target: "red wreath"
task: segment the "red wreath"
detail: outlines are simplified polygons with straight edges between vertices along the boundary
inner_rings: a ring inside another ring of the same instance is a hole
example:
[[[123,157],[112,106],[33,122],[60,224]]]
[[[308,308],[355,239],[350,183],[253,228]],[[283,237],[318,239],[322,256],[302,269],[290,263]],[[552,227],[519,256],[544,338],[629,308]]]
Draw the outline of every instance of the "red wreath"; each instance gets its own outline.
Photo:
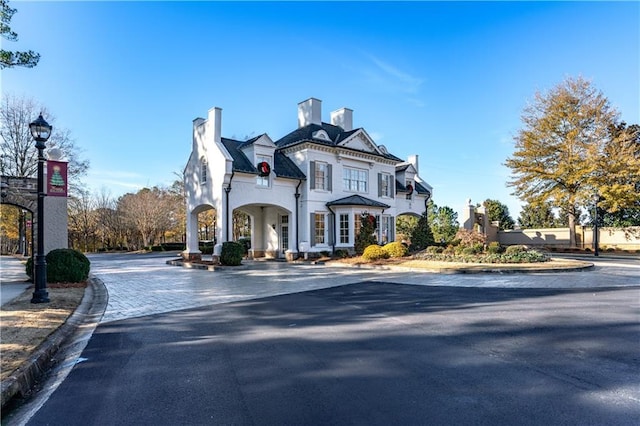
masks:
[[[409,183],[406,187],[407,191],[408,191],[408,195],[411,195],[413,193],[414,189],[413,185]]]
[[[271,171],[270,165],[265,161],[263,161],[259,163],[258,162],[257,167],[259,176],[264,177],[269,175]]]

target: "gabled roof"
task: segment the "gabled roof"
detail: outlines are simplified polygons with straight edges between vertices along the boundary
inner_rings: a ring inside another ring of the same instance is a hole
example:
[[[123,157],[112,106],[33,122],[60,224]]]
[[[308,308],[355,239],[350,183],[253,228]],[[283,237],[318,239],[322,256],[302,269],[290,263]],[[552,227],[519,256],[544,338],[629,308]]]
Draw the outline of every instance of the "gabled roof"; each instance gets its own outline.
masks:
[[[414,182],[413,185],[414,185],[414,189],[417,193],[422,194],[431,194],[431,191],[426,188],[425,186],[418,182]],[[396,179],[396,193],[399,192],[408,192],[406,186]]]
[[[233,171],[246,173],[257,174],[258,172],[255,166],[240,149],[253,143],[263,135],[261,135],[245,141],[239,141],[227,138],[221,138],[221,141],[233,159]],[[274,155],[273,171],[277,177],[300,179],[306,179],[304,173],[297,167],[293,161],[280,152],[276,151]]]
[[[353,195],[346,197],[326,203],[327,206],[358,206],[377,207],[386,209],[390,207],[390,206],[380,202],[358,195]]]
[[[281,149],[309,141],[321,145],[336,147],[347,138],[364,129],[359,128],[345,132],[340,126],[338,126],[323,122],[321,125],[316,124],[312,124],[296,129],[275,142],[276,146]],[[368,153],[395,161],[403,161],[399,158],[389,153],[368,152]],[[327,134],[330,140],[319,138],[314,136],[320,130],[324,130]],[[345,149],[354,149],[352,148],[342,147]]]

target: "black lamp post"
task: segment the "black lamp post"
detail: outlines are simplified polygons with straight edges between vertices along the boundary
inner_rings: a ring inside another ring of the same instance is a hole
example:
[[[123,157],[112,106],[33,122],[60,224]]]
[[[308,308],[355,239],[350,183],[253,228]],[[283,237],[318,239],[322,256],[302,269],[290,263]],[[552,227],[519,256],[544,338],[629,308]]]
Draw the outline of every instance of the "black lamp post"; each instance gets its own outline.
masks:
[[[598,202],[600,201],[600,197],[597,195],[595,199],[594,214],[594,233],[593,237],[594,245],[594,256],[599,256],[599,232],[598,228],[599,224],[598,209]]]
[[[43,151],[46,147],[45,143],[49,138],[53,127],[47,123],[40,114],[36,120],[29,124],[30,131],[35,141],[38,152],[37,187],[37,252],[34,258],[35,272],[35,289],[30,303],[46,303],[50,302],[46,288],[47,271],[46,270],[46,260],[44,252],[44,199],[45,195],[44,184],[44,164],[45,160]]]

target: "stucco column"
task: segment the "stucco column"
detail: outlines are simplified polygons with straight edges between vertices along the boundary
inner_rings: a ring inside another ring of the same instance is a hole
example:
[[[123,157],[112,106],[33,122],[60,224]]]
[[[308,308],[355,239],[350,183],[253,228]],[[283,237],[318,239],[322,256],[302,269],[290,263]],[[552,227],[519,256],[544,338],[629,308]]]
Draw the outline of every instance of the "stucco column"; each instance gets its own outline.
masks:
[[[182,252],[182,257],[188,260],[201,259],[201,252],[199,249],[198,226],[198,214],[192,211],[187,214],[186,221],[186,250]]]
[[[43,220],[44,238],[44,251],[45,255],[52,250],[62,248],[68,248],[68,222],[67,197],[62,197],[48,196],[44,198],[44,216]]]

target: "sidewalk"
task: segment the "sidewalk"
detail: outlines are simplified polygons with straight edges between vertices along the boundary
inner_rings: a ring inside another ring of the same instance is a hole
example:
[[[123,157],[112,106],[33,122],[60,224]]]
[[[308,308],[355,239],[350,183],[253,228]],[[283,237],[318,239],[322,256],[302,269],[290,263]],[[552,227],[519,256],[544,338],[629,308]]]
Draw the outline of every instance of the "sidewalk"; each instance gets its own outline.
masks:
[[[10,302],[25,291],[32,283],[27,282],[28,278],[25,272],[25,266],[20,259],[12,256],[0,256],[0,305],[4,305]]]

